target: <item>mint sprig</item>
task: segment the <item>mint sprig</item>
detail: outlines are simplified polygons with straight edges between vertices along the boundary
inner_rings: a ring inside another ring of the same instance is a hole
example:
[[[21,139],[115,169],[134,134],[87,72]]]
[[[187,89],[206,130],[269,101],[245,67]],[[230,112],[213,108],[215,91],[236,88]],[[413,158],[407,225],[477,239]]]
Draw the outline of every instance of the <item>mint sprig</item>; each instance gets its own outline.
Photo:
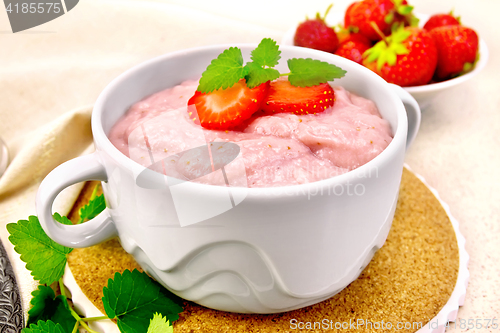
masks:
[[[115,273],[116,282],[110,278],[108,286],[103,288],[103,293],[108,299],[102,301],[105,309],[113,309],[113,316],[86,318],[81,318],[68,303],[62,278],[67,260],[67,256],[73,249],[62,246],[51,240],[44,232],[36,216],[31,216],[26,220],[20,220],[16,223],[7,224],[7,229],[10,234],[9,239],[36,280],[42,284],[32,293],[31,308],[28,312],[28,322],[29,328],[23,328],[22,333],[64,333],[77,332],[79,327],[90,333],[98,333],[90,328],[87,323],[98,320],[117,318],[120,332],[144,332],[149,328],[148,332],[172,332],[173,328],[170,324],[178,318],[178,313],[183,311],[179,299],[154,282],[146,273],[132,272],[126,270],[123,274]],[[89,202],[80,212],[80,221],[91,219],[102,211],[105,207],[103,194],[98,196],[96,187]],[[56,213],[53,218],[60,223],[67,224],[73,224],[68,218]],[[56,296],[53,289],[49,285],[56,281],[60,284],[61,295]],[[114,304],[116,308],[110,305],[109,300],[118,300]],[[156,311],[160,314],[153,316]]]
[[[197,91],[204,93],[208,93],[218,89],[225,89],[232,86],[241,79],[245,79],[248,87],[253,88],[268,81],[274,80],[281,76],[288,76],[291,84],[295,86],[304,87],[312,86],[327,82],[344,76],[346,72],[333,64],[309,58],[305,59],[301,58],[293,60],[291,59],[287,62],[291,73],[281,74],[274,68],[278,63],[282,56],[276,41],[265,37],[251,53],[251,61],[244,66],[241,50],[235,46],[223,51],[216,59],[215,58],[203,73]]]

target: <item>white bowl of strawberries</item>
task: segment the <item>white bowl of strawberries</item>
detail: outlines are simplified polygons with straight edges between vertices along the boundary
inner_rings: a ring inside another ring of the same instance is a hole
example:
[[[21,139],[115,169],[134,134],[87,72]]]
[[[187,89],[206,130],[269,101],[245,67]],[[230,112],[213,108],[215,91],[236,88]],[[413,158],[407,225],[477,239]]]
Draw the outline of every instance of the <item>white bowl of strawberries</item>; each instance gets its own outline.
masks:
[[[411,94],[419,103],[421,107],[425,107],[441,92],[468,80],[484,68],[488,58],[488,50],[486,44],[473,29],[465,26],[451,13],[428,15],[413,13],[413,8],[404,1],[378,0],[363,0],[352,3],[344,13],[333,13],[327,18],[330,6],[322,17],[319,13],[314,19],[304,21],[287,32],[282,41],[282,45],[293,45],[313,48],[343,56],[360,64],[374,71],[387,81],[401,86]],[[341,29],[333,29],[340,22]]]

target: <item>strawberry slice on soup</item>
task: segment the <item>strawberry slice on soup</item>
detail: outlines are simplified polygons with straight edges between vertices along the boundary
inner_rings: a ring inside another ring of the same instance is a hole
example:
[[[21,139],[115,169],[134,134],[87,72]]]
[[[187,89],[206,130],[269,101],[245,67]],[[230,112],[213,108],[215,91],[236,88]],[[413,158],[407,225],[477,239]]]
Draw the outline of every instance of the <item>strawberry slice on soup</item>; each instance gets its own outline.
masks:
[[[226,89],[221,88],[208,93],[203,93],[198,91],[188,100],[188,105],[195,105],[197,116],[193,113],[189,115],[196,123],[198,120],[202,127],[215,130],[226,130],[234,128],[241,124],[259,110],[269,88],[269,83],[265,82],[252,89],[247,86],[245,80],[241,79],[231,87]]]

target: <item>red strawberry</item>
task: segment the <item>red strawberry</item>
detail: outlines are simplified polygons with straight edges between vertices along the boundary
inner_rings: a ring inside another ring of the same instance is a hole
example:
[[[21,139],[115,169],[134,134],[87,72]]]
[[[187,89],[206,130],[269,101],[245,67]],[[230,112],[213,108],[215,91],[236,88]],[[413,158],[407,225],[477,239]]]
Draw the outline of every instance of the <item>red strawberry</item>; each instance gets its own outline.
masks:
[[[429,31],[433,29],[441,26],[452,25],[460,25],[460,18],[458,17],[453,16],[452,12],[448,13],[450,14],[438,14],[432,15],[429,19],[425,24],[423,28]]]
[[[271,81],[268,95],[262,104],[262,111],[267,114],[286,112],[293,113],[298,115],[311,114],[322,112],[329,107],[333,106],[335,100],[334,91],[328,83],[324,83],[309,87],[298,87],[291,85],[287,78],[283,78],[272,82]]]
[[[379,42],[365,53],[364,65],[378,74],[387,81],[402,86],[414,86],[426,84],[431,80],[437,64],[437,50],[433,39],[429,33],[425,30],[413,27],[401,27],[391,35]]]
[[[407,5],[406,0],[364,0],[353,3],[347,8],[344,19],[344,24],[346,28],[353,26],[357,27],[360,33],[364,35],[372,41],[379,41],[381,38],[370,23],[374,22],[383,33],[387,35],[391,32],[391,26],[395,23],[402,22],[406,25],[416,25],[416,18],[411,14],[413,7]]]
[[[355,14],[353,10],[359,5],[360,1],[357,1],[352,3],[347,7],[344,18],[344,28],[349,31],[355,29],[357,33],[359,30],[357,26],[351,22],[351,18],[353,18]]]
[[[332,5],[330,5],[326,11],[324,17],[321,17],[318,12],[315,19],[309,19],[299,25],[294,36],[294,45],[304,47],[306,47],[323,51],[333,53],[338,48],[338,38],[333,28],[326,26],[325,19]]]
[[[371,47],[371,41],[367,39],[364,35],[357,33],[351,33],[348,37],[344,39],[344,41],[340,43],[335,54],[346,58],[361,64],[363,59],[363,53]]]
[[[226,89],[219,89],[209,93],[202,93],[198,91],[189,99],[188,105],[195,105],[201,126],[208,129],[225,130],[234,128],[241,124],[259,110],[269,88],[269,82],[264,83],[252,89],[248,88],[244,79],[241,79],[231,87]],[[198,121],[195,114],[190,113],[190,117],[195,121]]]
[[[436,80],[445,80],[460,74],[471,70],[478,54],[478,36],[474,30],[460,25],[453,25],[435,28],[429,32],[434,39],[438,53],[438,61],[435,76]]]

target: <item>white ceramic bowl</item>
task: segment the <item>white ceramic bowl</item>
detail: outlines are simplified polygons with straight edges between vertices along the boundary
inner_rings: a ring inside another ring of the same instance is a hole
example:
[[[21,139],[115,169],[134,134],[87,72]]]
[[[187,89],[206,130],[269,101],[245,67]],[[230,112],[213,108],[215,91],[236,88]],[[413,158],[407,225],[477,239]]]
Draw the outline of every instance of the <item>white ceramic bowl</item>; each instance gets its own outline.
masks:
[[[439,93],[445,90],[450,89],[470,79],[478,73],[485,67],[488,60],[489,54],[487,46],[483,39],[479,38],[479,52],[480,56],[473,70],[465,74],[449,80],[420,86],[408,87],[403,88],[412,95],[417,101],[422,109],[425,109]],[[332,27],[344,22],[344,13],[332,12],[327,17],[326,21],[328,25]],[[281,45],[294,45],[294,37],[298,24],[286,32],[281,41]],[[422,27],[426,23],[430,16],[425,14],[417,13],[415,15],[420,19],[419,25]]]
[[[415,138],[420,122],[420,110],[415,100],[398,86],[390,85],[368,69],[346,59],[327,53],[291,46],[281,47],[282,57],[278,70],[286,72],[286,59],[296,57],[317,59],[333,63],[348,71],[346,76],[334,82],[357,94],[373,100],[393,130],[394,138],[384,151],[367,164],[340,176],[312,183],[285,187],[253,188],[213,186],[190,182],[179,183],[166,176],[154,172],[148,186],[139,185],[138,178],[147,169],[122,154],[107,138],[110,129],[132,104],[156,92],[200,76],[211,60],[229,46],[223,45],[185,50],[155,58],[125,72],[107,86],[96,101],[92,116],[92,127],[96,152],[64,163],[51,172],[43,181],[37,194],[37,211],[43,228],[52,239],[61,244],[72,247],[90,246],[118,235],[124,249],[133,255],[141,266],[172,292],[184,298],[215,309],[237,312],[270,313],[290,310],[316,303],[337,293],[357,277],[385,241],[391,225],[397,201],[406,147]],[[51,214],[52,203],[61,190],[74,183],[92,179],[101,180],[108,207],[93,220],[79,225],[67,226],[55,222]],[[193,212],[206,213],[206,218],[184,227],[180,217]],[[246,62],[255,45],[240,45]],[[237,204],[232,206],[228,203],[230,195]],[[407,110],[410,117],[409,131]]]

